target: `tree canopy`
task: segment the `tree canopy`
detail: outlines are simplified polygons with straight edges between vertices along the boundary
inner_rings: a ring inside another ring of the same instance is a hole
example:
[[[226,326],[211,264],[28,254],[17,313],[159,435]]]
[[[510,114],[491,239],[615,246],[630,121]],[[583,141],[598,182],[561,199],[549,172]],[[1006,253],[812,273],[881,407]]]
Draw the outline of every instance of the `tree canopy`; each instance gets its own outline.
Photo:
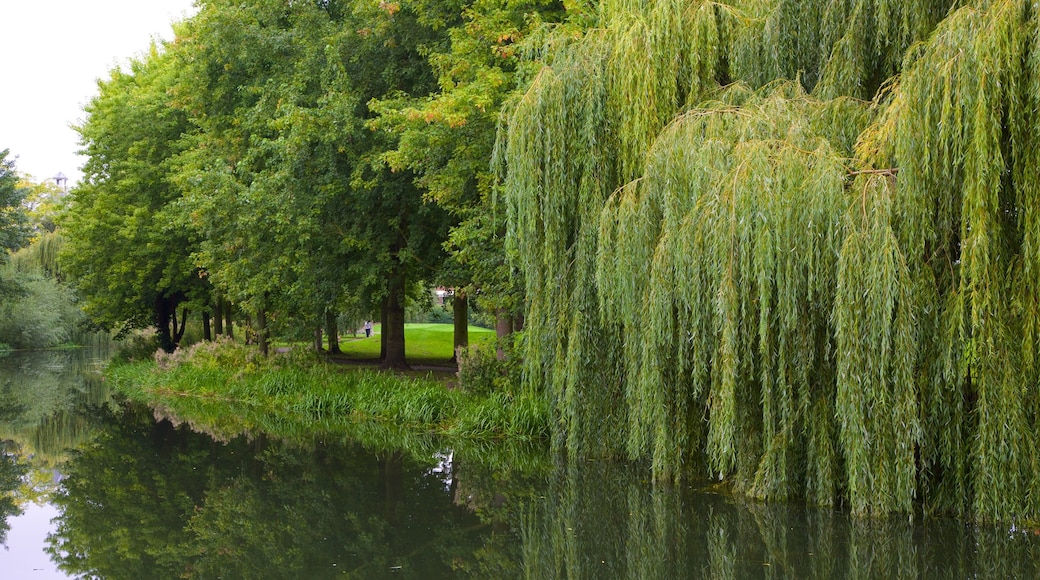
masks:
[[[63,269],[73,278],[84,299],[84,310],[99,324],[109,328],[130,329],[155,325],[163,348],[172,349],[183,330],[183,313],[178,326],[177,309],[190,300],[205,301],[208,284],[190,258],[198,244],[191,232],[179,226],[169,208],[182,194],[173,182],[169,160],[183,147],[179,139],[188,129],[186,116],[172,105],[171,87],[175,71],[167,54],[156,47],[145,57],[131,62],[129,70],[114,69],[109,79],[99,82],[99,93],[86,108],[87,120],[78,128],[88,159],[84,167],[84,180],[72,193],[62,226],[67,239],[63,249]]]
[[[227,299],[249,316],[264,347],[271,328],[319,324],[345,300],[389,315],[382,333],[388,338],[385,356],[388,366],[404,366],[404,303],[414,281],[436,270],[449,223],[443,209],[423,199],[410,171],[391,171],[380,156],[398,140],[392,132],[369,129],[370,101],[390,95],[405,97],[433,92],[436,82],[422,51],[439,43],[443,34],[424,22],[406,5],[365,3],[256,1],[243,3],[209,0],[200,4],[199,14],[178,26],[176,40],[157,48],[127,71],[115,71],[91,107],[81,132],[90,160],[87,184],[74,192],[70,221],[69,271],[87,297],[91,313],[104,324],[154,322],[172,347],[180,330],[164,331],[179,305],[192,305],[196,311]],[[139,116],[143,121],[132,125],[115,121]],[[120,207],[104,207],[107,199]]]
[[[679,0],[645,3],[602,1],[591,30],[550,36],[544,65],[512,111],[504,137],[511,234],[528,286],[528,380],[547,388],[564,428],[560,444],[573,455],[622,454],[651,461],[658,478],[680,478],[694,470],[731,480],[738,490],[760,498],[802,497],[819,504],[845,503],[858,513],[909,512],[915,501],[985,519],[1036,515],[1037,416],[1035,214],[1038,89],[1038,13],[1033,3],[1018,1],[934,2],[837,1],[713,2]]]
[[[21,203],[29,192],[20,186],[14,159],[9,158],[10,150],[0,150],[0,249],[7,250],[13,250],[19,248],[27,241],[28,234],[27,215]]]
[[[210,291],[241,305],[266,335],[267,322],[318,321],[344,301],[383,311],[387,364],[403,366],[403,304],[415,280],[449,282],[527,320],[523,346],[527,387],[553,401],[557,447],[573,457],[604,456],[646,461],[663,481],[703,474],[763,500],[800,497],[819,504],[844,504],[860,515],[911,511],[916,504],[984,519],[1040,516],[1038,353],[1040,326],[1037,112],[1040,108],[1040,8],[1029,0],[603,0],[594,3],[527,0],[312,2],[202,0],[199,13],[179,27],[177,39],[104,82],[81,131],[89,156],[87,183],[74,193],[69,265],[97,318],[108,321],[164,321],[177,305],[208,303]]]

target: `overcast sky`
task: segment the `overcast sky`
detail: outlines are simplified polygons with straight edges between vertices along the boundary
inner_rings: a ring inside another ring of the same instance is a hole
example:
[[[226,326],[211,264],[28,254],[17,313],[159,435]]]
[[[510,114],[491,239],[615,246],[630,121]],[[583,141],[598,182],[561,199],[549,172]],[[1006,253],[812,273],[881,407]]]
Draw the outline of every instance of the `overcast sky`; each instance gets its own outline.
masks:
[[[70,186],[80,179],[84,159],[78,155],[78,135],[71,127],[84,119],[83,107],[97,92],[97,80],[108,76],[109,71],[146,52],[153,38],[172,39],[171,24],[195,13],[190,0],[0,0],[0,150],[10,149],[9,158],[16,157],[16,169],[40,181],[61,172],[68,176]]]

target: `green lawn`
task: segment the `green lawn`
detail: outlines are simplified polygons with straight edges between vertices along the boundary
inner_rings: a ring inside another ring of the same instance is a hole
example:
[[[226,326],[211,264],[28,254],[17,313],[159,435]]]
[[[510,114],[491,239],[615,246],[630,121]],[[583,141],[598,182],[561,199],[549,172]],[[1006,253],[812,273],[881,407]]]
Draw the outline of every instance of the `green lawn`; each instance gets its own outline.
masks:
[[[454,328],[452,324],[405,324],[406,356],[409,363],[444,364],[453,357],[453,346]],[[361,334],[357,339],[348,334],[341,338],[340,347],[345,357],[353,359],[378,359],[380,350],[380,324],[374,327],[372,337],[366,338]],[[469,326],[469,344],[474,344],[494,339],[495,331],[485,328]]]

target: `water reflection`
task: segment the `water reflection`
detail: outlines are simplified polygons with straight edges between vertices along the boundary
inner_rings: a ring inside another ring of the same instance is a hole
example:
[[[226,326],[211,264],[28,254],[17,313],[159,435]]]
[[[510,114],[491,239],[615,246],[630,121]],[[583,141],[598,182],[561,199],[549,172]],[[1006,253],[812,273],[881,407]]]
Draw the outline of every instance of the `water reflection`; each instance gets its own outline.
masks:
[[[96,349],[78,349],[65,351],[16,352],[0,358],[0,439],[13,443],[23,456],[32,456],[34,466],[53,468],[60,464],[67,450],[74,448],[89,437],[91,430],[91,417],[87,409],[105,404],[109,399],[108,389],[96,371],[100,362],[107,358],[109,351]]]
[[[473,552],[484,527],[476,515],[454,504],[441,476],[405,460],[400,454],[376,456],[348,444],[317,441],[303,447],[261,437],[249,440],[241,436],[225,444],[166,421],[155,421],[150,410],[129,406],[104,418],[99,433],[89,445],[66,464],[67,477],[55,499],[63,514],[50,550],[67,572],[110,578],[177,577],[270,578],[315,578],[336,576],[426,578],[450,575],[453,566]]]
[[[17,461],[17,457],[8,450],[9,443],[0,443],[0,544],[6,544],[7,534],[10,529],[9,517],[20,515],[22,511],[17,498],[17,490],[21,486],[23,477],[27,471],[25,467]]]
[[[61,482],[60,466],[67,456],[67,451],[87,440],[91,432],[90,408],[103,404],[108,398],[107,389],[97,373],[91,372],[109,355],[105,349],[82,349],[66,351],[20,352],[0,356],[0,543],[4,544],[0,557],[0,566],[9,577],[62,577],[47,560],[44,550],[44,539],[51,527],[50,520],[55,511],[46,501]]]
[[[257,417],[207,407],[202,414],[112,403],[102,383],[78,373],[97,359],[83,354],[53,353],[47,357],[23,356],[0,362],[0,472],[0,537],[10,518],[31,501],[51,501],[59,516],[48,542],[50,555],[66,574],[106,578],[383,578],[713,578],[1040,577],[1040,537],[1031,530],[965,525],[951,520],[921,519],[852,520],[837,511],[738,502],[713,490],[654,485],[643,469],[598,462],[556,462],[536,451],[460,443],[453,451],[439,449],[435,437],[397,448],[383,431],[367,435],[362,426],[347,429],[326,417],[312,425],[270,426]]]
[[[986,526],[967,526],[945,518],[913,523],[906,518],[854,520],[839,512],[788,505],[749,504],[704,491],[652,486],[639,478],[639,472],[628,471],[614,465],[590,463],[559,469],[551,484],[549,499],[532,502],[527,510],[521,510],[522,564],[526,578],[825,578],[951,578],[984,577],[1018,578],[1039,577],[1040,543],[1033,533]]]

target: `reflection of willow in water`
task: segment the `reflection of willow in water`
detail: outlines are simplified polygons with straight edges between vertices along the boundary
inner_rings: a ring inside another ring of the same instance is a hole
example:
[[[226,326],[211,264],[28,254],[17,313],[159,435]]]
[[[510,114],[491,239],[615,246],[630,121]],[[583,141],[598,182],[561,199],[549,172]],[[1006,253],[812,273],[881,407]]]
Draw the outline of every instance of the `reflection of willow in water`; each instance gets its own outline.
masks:
[[[839,512],[797,506],[745,504],[722,495],[653,486],[642,473],[599,462],[560,469],[545,498],[532,500],[521,515],[522,565],[526,578],[642,578],[693,577],[735,579],[762,577],[818,578],[941,577],[1036,577],[1040,570],[1040,540],[1030,532],[966,525],[949,520],[926,520],[915,524],[905,519],[851,519]]]
[[[97,350],[80,349],[72,351],[56,351],[15,353],[0,360],[0,385],[4,386],[0,394],[0,438],[17,442],[21,456],[33,456],[33,462],[37,467],[54,468],[64,460],[67,451],[75,448],[88,439],[92,430],[91,421],[82,411],[102,405],[108,401],[109,391],[105,383],[94,370],[105,353]]]

